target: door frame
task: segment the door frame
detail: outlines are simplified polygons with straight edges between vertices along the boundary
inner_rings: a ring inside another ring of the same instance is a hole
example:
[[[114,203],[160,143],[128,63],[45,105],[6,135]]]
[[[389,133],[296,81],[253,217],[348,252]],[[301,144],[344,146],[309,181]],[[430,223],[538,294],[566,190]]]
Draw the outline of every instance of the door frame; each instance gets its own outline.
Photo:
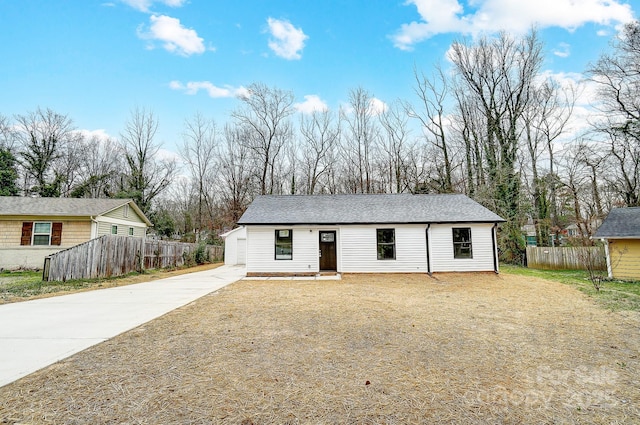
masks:
[[[338,254],[337,243],[337,230],[318,230],[318,246],[319,258],[318,269],[320,272],[327,271],[337,271],[338,267],[338,259],[337,252]],[[322,242],[322,233],[333,233],[334,236],[333,245],[334,256],[335,260],[334,267],[330,269],[323,269],[321,266],[322,261],[321,256],[322,251],[321,244],[329,244],[326,242]]]

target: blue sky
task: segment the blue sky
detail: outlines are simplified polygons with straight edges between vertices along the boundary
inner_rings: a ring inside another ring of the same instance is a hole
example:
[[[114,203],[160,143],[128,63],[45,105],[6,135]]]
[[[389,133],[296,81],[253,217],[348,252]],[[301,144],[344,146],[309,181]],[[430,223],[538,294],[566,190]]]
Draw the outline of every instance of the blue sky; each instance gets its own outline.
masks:
[[[445,56],[452,40],[505,29],[519,36],[536,24],[545,43],[546,55],[545,70],[566,79],[579,79],[587,64],[603,52],[621,24],[637,17],[640,1],[610,0],[405,0],[327,0],[323,1],[285,0],[247,0],[243,1],[187,0],[0,0],[0,115],[26,114],[41,106],[72,117],[76,128],[118,137],[133,108],[139,107],[154,111],[159,121],[158,140],[170,151],[180,144],[184,120],[199,112],[223,125],[239,102],[234,96],[254,81],[294,92],[301,113],[321,106],[336,109],[347,101],[349,90],[360,86],[387,104],[398,98],[413,100],[413,67],[429,73],[435,63],[446,63]]]

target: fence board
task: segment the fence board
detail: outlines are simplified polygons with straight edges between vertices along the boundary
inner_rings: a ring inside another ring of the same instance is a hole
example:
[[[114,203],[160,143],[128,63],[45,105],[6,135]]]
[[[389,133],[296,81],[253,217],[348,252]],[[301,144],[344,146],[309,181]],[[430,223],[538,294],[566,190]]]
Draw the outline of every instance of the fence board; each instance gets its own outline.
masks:
[[[54,281],[64,281],[74,279],[98,278],[120,276],[135,271],[141,271],[141,266],[145,269],[176,267],[184,266],[194,251],[198,248],[198,244],[163,241],[147,240],[140,238],[126,236],[106,235],[58,252],[48,257],[47,274],[43,280]],[[210,260],[214,261],[222,259],[223,254],[223,248],[219,246],[207,246]]]
[[[593,263],[593,269],[598,270],[606,270],[606,260],[604,248],[599,246],[595,247],[541,247],[527,246],[526,250],[527,264],[529,268],[556,270],[586,270],[589,262]]]

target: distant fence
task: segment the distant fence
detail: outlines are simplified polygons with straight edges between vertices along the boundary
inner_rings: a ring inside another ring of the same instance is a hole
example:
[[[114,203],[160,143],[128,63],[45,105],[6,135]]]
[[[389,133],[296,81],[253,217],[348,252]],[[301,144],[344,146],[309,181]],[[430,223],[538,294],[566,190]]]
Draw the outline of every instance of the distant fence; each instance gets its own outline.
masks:
[[[199,244],[163,241],[123,236],[105,235],[54,254],[45,259],[43,274],[43,281],[63,281],[75,279],[98,278],[120,276],[135,271],[141,271],[145,269],[151,269],[183,266],[187,260],[197,248]],[[210,261],[222,259],[223,247],[207,245]],[[145,253],[141,259],[141,252]]]
[[[605,252],[603,247],[540,247],[527,246],[526,250],[527,266],[530,268],[560,270],[587,270],[587,262],[591,261],[596,270],[607,270]]]

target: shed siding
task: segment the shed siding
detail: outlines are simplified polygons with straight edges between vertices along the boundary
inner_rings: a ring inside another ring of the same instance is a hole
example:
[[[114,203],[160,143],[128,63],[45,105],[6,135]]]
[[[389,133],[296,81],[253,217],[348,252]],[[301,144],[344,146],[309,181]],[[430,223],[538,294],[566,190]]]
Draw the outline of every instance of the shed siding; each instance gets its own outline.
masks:
[[[613,278],[640,280],[640,239],[618,239],[616,240],[609,240],[609,252]]]
[[[241,227],[233,230],[224,238],[224,259],[225,265],[236,265],[245,264],[246,250],[246,227]]]
[[[338,255],[341,259],[341,272],[372,272],[379,273],[390,272],[394,273],[403,272],[427,272],[426,253],[426,244],[425,225],[386,225],[352,225],[340,227],[340,247]],[[395,260],[377,260],[377,235],[375,231],[379,229],[395,229]]]
[[[247,255],[246,264],[248,273],[298,273],[319,272],[318,248],[318,230],[308,227],[285,226],[273,227],[261,227],[247,226]],[[275,229],[292,229],[293,260],[275,260]]]
[[[494,271],[494,252],[492,236],[493,228],[492,224],[455,223],[455,225],[449,224],[439,224],[431,225],[429,238],[430,248],[430,259],[433,272],[476,271]],[[459,228],[466,227],[471,228],[472,254],[473,258],[467,259],[459,259],[454,258],[454,254],[452,228]]]
[[[128,206],[128,213],[126,218],[124,214],[125,210],[125,206],[124,205],[120,207],[101,216],[106,217],[113,218],[138,223],[144,223],[144,221],[135,211],[131,206]]]

